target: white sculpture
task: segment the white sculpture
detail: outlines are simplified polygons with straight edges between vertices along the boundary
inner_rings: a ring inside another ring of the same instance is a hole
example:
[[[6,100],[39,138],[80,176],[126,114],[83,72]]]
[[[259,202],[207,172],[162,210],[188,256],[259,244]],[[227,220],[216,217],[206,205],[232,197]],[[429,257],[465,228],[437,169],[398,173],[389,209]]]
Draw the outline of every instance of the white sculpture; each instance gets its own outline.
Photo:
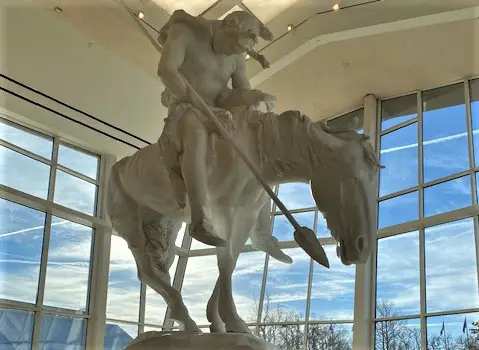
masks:
[[[252,50],[259,36],[271,40],[271,33],[247,12],[234,12],[221,21],[210,21],[190,16],[183,11],[176,11],[160,33],[159,41],[164,47],[158,72],[167,89],[162,99],[170,111],[158,143],[148,146],[121,160],[113,166],[108,189],[108,212],[115,230],[127,241],[136,261],[139,279],[162,295],[170,308],[170,317],[183,325],[186,331],[199,332],[197,325],[190,317],[179,292],[172,287],[168,271],[174,259],[174,243],[182,221],[190,222],[190,236],[203,242],[217,247],[219,276],[206,309],[211,332],[249,333],[248,325],[237,314],[232,294],[232,274],[239,254],[250,236],[255,247],[286,263],[292,262],[279,248],[269,226],[269,196],[226,137],[219,136],[213,122],[201,111],[191,85],[228,130],[231,137],[247,155],[266,182],[271,185],[289,182],[310,182],[313,195],[320,211],[324,214],[332,234],[338,243],[338,254],[344,264],[365,262],[370,254],[375,226],[372,217],[375,196],[374,185],[378,164],[371,148],[365,137],[349,130],[330,130],[325,123],[312,123],[309,118],[296,111],[287,111],[279,115],[271,112],[275,98],[258,90],[252,90],[246,77],[243,54],[247,51],[267,67],[267,62]],[[318,252],[319,242],[315,241],[296,240],[314,259],[326,265]],[[262,112],[257,109],[259,102],[265,102],[269,112]],[[227,87],[231,78],[232,88]]]

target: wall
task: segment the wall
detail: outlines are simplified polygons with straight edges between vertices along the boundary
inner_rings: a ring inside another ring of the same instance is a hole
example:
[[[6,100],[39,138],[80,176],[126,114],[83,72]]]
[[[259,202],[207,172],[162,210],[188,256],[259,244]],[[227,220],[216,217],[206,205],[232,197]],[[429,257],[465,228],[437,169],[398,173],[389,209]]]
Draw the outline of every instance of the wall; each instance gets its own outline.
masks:
[[[161,104],[160,98],[163,87],[159,80],[148,76],[103,47],[91,41],[59,18],[54,11],[45,10],[29,0],[1,0],[0,5],[0,73],[27,85],[67,104],[151,142],[155,141],[160,135],[166,111]],[[93,120],[81,114],[4,79],[0,77],[0,105],[3,111],[7,110],[14,113],[5,113],[24,119],[27,123],[68,138],[95,151],[110,153],[121,157],[132,152],[133,148],[70,121],[43,108],[24,101],[3,90],[7,89],[33,100],[65,115],[141,147],[144,143]]]

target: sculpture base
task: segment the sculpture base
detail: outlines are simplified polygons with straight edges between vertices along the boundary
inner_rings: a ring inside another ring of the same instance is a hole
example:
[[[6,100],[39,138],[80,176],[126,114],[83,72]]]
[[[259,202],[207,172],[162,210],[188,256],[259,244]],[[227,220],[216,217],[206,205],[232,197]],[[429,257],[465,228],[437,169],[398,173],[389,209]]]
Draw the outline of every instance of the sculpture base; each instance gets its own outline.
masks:
[[[250,334],[240,333],[209,333],[201,334],[177,331],[173,332],[168,331],[162,332],[153,331],[141,334],[128,345],[124,350],[278,350],[276,347],[268,343],[261,338],[255,336]]]

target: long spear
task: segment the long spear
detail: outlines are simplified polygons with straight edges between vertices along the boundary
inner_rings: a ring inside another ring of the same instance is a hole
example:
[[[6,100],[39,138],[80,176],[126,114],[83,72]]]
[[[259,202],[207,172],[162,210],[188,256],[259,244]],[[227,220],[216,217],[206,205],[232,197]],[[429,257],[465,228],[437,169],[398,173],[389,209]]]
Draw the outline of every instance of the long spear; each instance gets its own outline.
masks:
[[[322,246],[318,241],[314,232],[310,229],[306,227],[301,227],[286,207],[273,191],[252,162],[226,130],[218,119],[201,97],[191,85],[181,72],[179,72],[185,83],[192,99],[193,104],[203,112],[218,129],[222,137],[228,140],[246,164],[250,170],[284,215],[295,229],[294,236],[295,240],[301,248],[305,250],[308,255],[320,264],[328,268],[330,267],[328,259]],[[161,55],[163,49],[159,43],[155,40],[144,26],[136,14],[132,12],[124,2],[122,3],[143,32]]]

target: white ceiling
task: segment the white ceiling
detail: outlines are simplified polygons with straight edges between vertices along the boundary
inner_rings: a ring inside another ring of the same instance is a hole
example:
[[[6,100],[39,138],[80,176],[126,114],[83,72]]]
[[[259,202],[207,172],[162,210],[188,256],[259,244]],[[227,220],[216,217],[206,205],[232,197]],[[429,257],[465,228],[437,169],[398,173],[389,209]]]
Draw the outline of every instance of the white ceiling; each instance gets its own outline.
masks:
[[[269,70],[262,70],[257,62],[247,61],[248,73],[258,87],[278,97],[278,111],[286,109],[300,109],[315,119],[329,117],[353,108],[360,104],[363,96],[371,92],[382,98],[418,88],[425,88],[479,74],[478,60],[479,54],[479,22],[473,18],[479,15],[479,0],[386,0],[365,4],[368,0],[341,0],[341,6],[355,6],[349,9],[314,15],[318,12],[330,11],[335,0],[218,0],[123,0],[132,11],[143,10],[146,22],[159,29],[167,20],[171,12],[180,7],[188,6],[193,14],[204,13],[205,18],[220,18],[234,7],[252,11],[259,18],[266,22],[275,35],[276,41],[271,44],[260,42],[258,47],[273,65]],[[128,13],[120,0],[34,0],[49,10],[58,5],[64,9],[59,18],[70,23],[89,37],[128,61],[145,74],[155,76],[159,55]],[[297,27],[289,33],[285,27],[291,23]],[[268,3],[276,3],[276,8]]]

